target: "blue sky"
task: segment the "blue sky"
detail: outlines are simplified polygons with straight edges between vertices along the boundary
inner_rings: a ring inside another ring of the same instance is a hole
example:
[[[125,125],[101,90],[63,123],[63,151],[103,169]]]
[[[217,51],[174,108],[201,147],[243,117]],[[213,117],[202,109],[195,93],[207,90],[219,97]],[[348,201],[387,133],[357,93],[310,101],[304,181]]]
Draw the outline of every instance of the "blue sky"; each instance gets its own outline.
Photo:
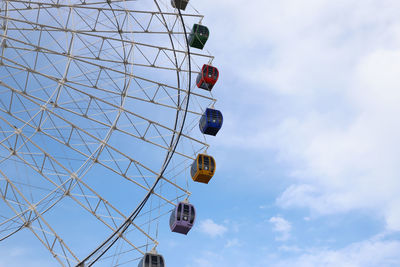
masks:
[[[211,148],[209,152],[217,159],[217,174],[209,185],[191,185],[192,200],[198,211],[196,226],[187,237],[168,233],[167,217],[163,218],[165,228],[161,235],[159,251],[166,258],[167,266],[225,267],[246,266],[400,266],[400,167],[399,163],[400,109],[400,20],[398,13],[400,2],[387,0],[346,1],[310,0],[252,1],[250,5],[246,0],[193,1],[193,5],[206,16],[203,22],[211,29],[211,36],[206,46],[216,57],[214,64],[220,69],[220,79],[213,90],[218,101],[216,107],[224,113],[224,127],[216,138],[210,138]],[[0,243],[0,266],[22,266],[29,258],[29,266],[54,266],[52,262],[43,261],[43,249],[11,241],[5,245]]]

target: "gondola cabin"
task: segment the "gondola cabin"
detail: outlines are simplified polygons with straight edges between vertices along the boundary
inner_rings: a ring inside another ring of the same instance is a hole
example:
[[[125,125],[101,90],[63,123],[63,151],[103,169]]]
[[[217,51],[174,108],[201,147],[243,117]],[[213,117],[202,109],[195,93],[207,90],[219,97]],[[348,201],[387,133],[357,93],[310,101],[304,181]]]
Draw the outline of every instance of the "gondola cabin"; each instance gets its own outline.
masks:
[[[192,178],[194,181],[208,184],[208,183],[213,176],[215,172],[216,165],[214,160],[211,156],[204,154],[199,154],[194,162],[192,163],[191,168],[191,174]]]
[[[198,24],[194,24],[191,32],[189,36],[189,45],[192,47],[200,49],[203,49],[204,46],[209,37],[209,30],[206,26]]]
[[[190,230],[193,227],[195,219],[195,210],[194,206],[188,203],[184,202],[180,202],[175,208],[172,212],[170,218],[170,227],[172,232],[180,233],[186,235]]]
[[[222,113],[218,110],[209,108],[208,107],[202,116],[199,122],[199,127],[201,132],[204,134],[215,136],[221,128],[223,123],[223,118]]]
[[[196,80],[196,84],[198,88],[201,88],[206,90],[211,91],[218,79],[219,75],[219,73],[217,68],[210,65],[208,65],[204,64],[201,71],[198,75]]]
[[[138,267],[165,267],[164,260],[162,256],[162,255],[157,254],[153,253],[145,253],[145,254],[139,263]]]
[[[189,1],[190,0],[171,0],[171,5],[175,8],[182,10],[185,10]]]

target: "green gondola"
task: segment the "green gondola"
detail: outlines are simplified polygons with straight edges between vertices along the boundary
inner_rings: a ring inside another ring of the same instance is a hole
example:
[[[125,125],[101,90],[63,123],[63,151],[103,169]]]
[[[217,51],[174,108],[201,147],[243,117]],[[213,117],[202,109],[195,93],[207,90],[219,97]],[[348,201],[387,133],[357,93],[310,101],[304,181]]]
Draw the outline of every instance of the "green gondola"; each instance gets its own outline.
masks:
[[[203,49],[204,46],[209,37],[209,31],[207,27],[199,24],[194,24],[191,32],[189,36],[189,45],[192,47],[200,49]]]

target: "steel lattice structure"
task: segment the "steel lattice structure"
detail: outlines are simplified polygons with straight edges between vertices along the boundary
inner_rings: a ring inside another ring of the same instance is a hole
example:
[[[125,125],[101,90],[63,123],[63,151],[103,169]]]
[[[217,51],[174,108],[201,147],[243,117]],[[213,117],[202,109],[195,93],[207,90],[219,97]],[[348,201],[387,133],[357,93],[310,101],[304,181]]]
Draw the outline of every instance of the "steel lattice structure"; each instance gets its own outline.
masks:
[[[189,51],[185,31],[204,17],[191,6],[183,14],[172,8],[168,0],[116,1],[77,0],[59,1],[1,0],[0,55],[0,197],[0,241],[15,237],[22,231],[30,231],[62,266],[89,265],[95,262],[117,266],[137,260],[147,251],[158,246],[159,218],[168,213],[179,200],[190,196],[188,167],[199,152],[208,148],[205,138],[198,132],[197,123],[205,107],[212,106],[216,101],[210,93],[195,87],[194,78],[203,63],[211,62],[213,58],[208,52]]]

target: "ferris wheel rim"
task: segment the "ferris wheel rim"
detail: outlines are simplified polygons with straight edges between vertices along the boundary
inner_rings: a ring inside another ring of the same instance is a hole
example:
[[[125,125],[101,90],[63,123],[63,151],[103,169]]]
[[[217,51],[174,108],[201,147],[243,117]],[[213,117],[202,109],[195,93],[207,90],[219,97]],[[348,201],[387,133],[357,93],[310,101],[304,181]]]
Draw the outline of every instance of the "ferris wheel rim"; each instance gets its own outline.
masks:
[[[166,127],[171,134],[160,133],[161,138],[162,135],[170,137],[171,142],[169,146],[164,148],[167,152],[166,153],[165,160],[161,172],[158,171],[154,174],[159,174],[156,180],[151,188],[147,188],[143,187],[143,189],[147,190],[147,195],[151,196],[152,194],[162,198],[162,195],[157,195],[154,189],[157,185],[158,181],[162,179],[176,186],[172,181],[169,174],[168,178],[163,176],[163,174],[168,166],[165,162],[169,162],[174,155],[178,155],[186,157],[189,159],[193,160],[193,156],[188,156],[190,155],[186,153],[181,151],[175,150],[179,142],[180,137],[184,137],[191,140],[190,131],[186,129],[183,133],[183,129],[185,125],[185,120],[181,121],[181,124],[177,124],[179,115],[183,112],[182,104],[185,103],[185,98],[181,105],[179,99],[177,104],[182,106],[177,106],[176,110],[175,123],[174,127],[170,128],[167,127],[162,124],[158,124],[158,126],[162,127]],[[177,81],[180,77],[179,73],[186,75],[186,72],[191,80],[191,73],[197,73],[197,71],[187,70],[179,68],[176,59],[176,53],[181,53],[184,51],[178,51],[178,49],[174,48],[174,40],[176,40],[172,38],[173,31],[168,31],[168,24],[164,23],[164,27],[166,27],[172,47],[171,49],[175,56],[175,68],[171,69],[176,71],[177,75]],[[196,92],[191,92],[190,79],[188,89],[189,90],[182,90],[178,80],[178,85],[176,88],[178,98],[183,94],[187,94],[188,98],[186,101],[186,107],[184,111],[185,116],[190,113],[197,115],[201,115],[201,113],[195,111],[195,109],[188,109],[189,103],[189,95],[196,95]],[[114,132],[114,127],[107,127],[108,125],[104,124],[104,127],[108,129],[107,134],[105,134],[105,138],[98,143],[97,149],[93,150],[92,156],[98,153],[99,156],[107,147],[107,144]],[[110,125],[116,125],[116,120],[117,122],[122,112],[126,113],[130,110],[124,108],[124,102],[122,102],[121,105],[117,106],[118,114]],[[130,83],[133,79],[137,78],[141,79],[141,77],[135,76],[134,77],[132,68],[129,76],[126,70],[123,75],[128,76]],[[81,164],[83,166],[86,162],[90,162],[92,167],[94,163],[91,156],[88,156],[85,162]],[[164,21],[165,22],[164,13],[167,14],[167,13],[161,10],[158,5],[159,12],[156,13],[163,17]],[[72,114],[73,109],[65,109],[65,107],[59,108],[63,110],[62,114],[68,114],[63,112],[71,112]],[[175,203],[170,202],[171,198],[163,198],[167,205],[169,204],[175,205]],[[186,37],[186,31],[183,20],[183,15],[179,12],[179,17],[182,21],[183,26]],[[120,101],[125,101],[130,95],[122,93],[122,100]],[[209,147],[206,143],[193,138],[192,141],[202,143],[200,144]],[[130,158],[125,155],[120,155],[127,159],[136,164],[134,158]],[[153,124],[157,125],[157,123],[157,121],[148,122],[150,127]],[[186,46],[188,50],[189,50],[187,38],[185,38]],[[159,244],[148,236],[148,238],[154,241],[155,247]],[[56,116],[52,112],[45,116]],[[78,155],[77,156],[85,158],[85,154]],[[49,135],[42,135],[46,138],[52,137]],[[158,105],[163,105],[161,101],[160,103],[152,103]],[[119,129],[123,134],[127,134],[131,132],[123,132]],[[183,188],[179,188],[183,191],[190,194],[190,192],[186,192]],[[98,196],[101,201],[105,202],[107,200],[104,200]],[[11,1],[14,2],[28,2],[26,1]],[[96,125],[101,121],[94,121]],[[166,84],[165,85],[166,87],[174,88]],[[199,97],[207,97],[202,95],[198,94]],[[124,87],[125,92],[129,86]],[[124,1],[111,1],[114,2],[126,2]],[[179,34],[179,31],[175,31],[175,34]],[[135,62],[131,62],[131,66],[133,66]],[[158,84],[160,87],[160,82],[153,82]],[[76,184],[78,180],[72,180]],[[176,11],[175,13],[168,13],[168,14],[172,14],[176,15]],[[110,103],[105,103],[105,105],[111,104],[112,100]],[[148,170],[151,171],[156,168],[152,168]],[[124,218],[124,214],[121,214],[121,217]],[[189,61],[191,57],[189,51]],[[71,88],[71,90],[76,90],[76,88]],[[155,143],[151,145],[156,145],[160,143]],[[181,126],[179,131],[176,129]],[[146,65],[142,65],[142,67],[147,67]],[[90,190],[89,186],[88,188],[84,190]],[[109,228],[115,232],[118,231]],[[142,252],[138,249],[135,249],[139,252]],[[120,39],[124,39],[121,36],[120,34]],[[111,146],[108,148],[113,149],[113,147]],[[155,4],[158,0],[154,0]],[[114,14],[114,18],[116,21],[116,17]],[[84,94],[82,91],[78,93]],[[76,115],[80,115],[77,111]],[[138,114],[130,114],[135,116]],[[18,117],[14,117],[14,119],[18,119]],[[85,129],[80,129],[81,132]],[[176,139],[178,139],[175,143],[174,140]],[[144,99],[137,99],[142,101]],[[72,123],[71,125],[73,128],[74,126]],[[88,137],[93,138],[92,135]],[[81,151],[74,151],[79,153]],[[116,172],[117,175],[121,175],[120,174]],[[97,193],[93,191],[94,195]],[[45,212],[40,213],[43,215]],[[112,10],[112,6],[111,8],[108,10]],[[168,49],[167,47],[162,49]],[[85,59],[82,56],[81,59]],[[69,59],[70,62],[73,59]],[[190,62],[188,66],[191,66]],[[66,78],[66,75],[62,76]],[[48,105],[48,101],[45,103]],[[58,203],[52,203],[55,205]],[[119,212],[117,209],[115,212]],[[173,150],[170,148],[174,147]],[[64,196],[59,199],[61,200]],[[5,37],[1,36],[3,39]],[[64,144],[60,142],[61,145]],[[108,167],[103,165],[103,167]],[[81,141],[85,142],[84,140]],[[203,54],[197,54],[202,55]],[[23,69],[20,70],[23,71]],[[184,133],[187,132],[187,134]],[[78,181],[83,182],[84,181]],[[8,19],[7,22],[8,24]],[[192,53],[195,54],[197,53]],[[20,121],[23,122],[25,121]],[[194,147],[193,150],[194,152]],[[140,166],[143,167],[145,166]]]

